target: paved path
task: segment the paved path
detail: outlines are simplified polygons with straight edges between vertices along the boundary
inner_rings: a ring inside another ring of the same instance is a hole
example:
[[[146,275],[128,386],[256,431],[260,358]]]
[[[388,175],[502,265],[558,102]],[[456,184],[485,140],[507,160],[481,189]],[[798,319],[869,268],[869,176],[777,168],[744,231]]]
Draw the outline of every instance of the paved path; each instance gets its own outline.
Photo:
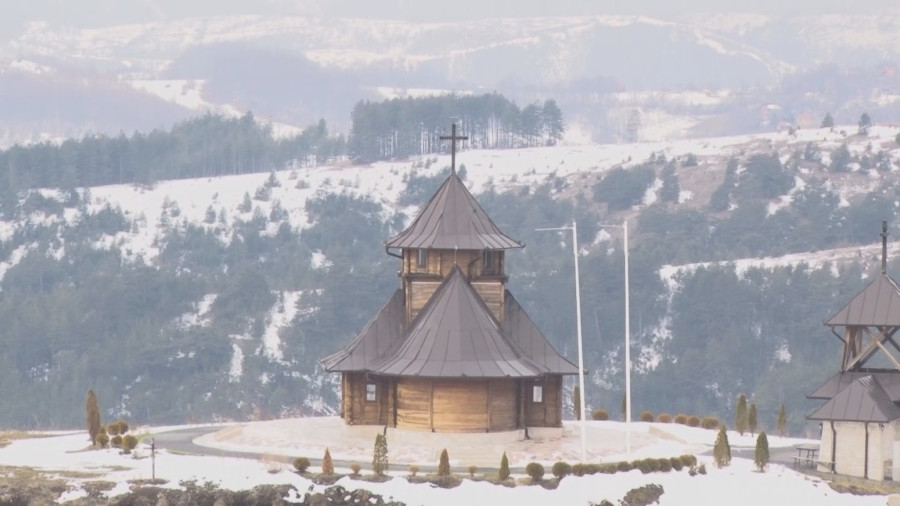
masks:
[[[257,460],[261,460],[266,454],[254,452],[242,452],[222,450],[205,446],[197,445],[193,441],[197,438],[223,429],[225,427],[202,427],[177,430],[153,434],[158,448],[171,451],[191,454]],[[409,473],[409,466],[405,464],[390,464],[388,470],[403,473]],[[419,473],[437,473],[437,465],[419,465]],[[344,460],[333,460],[334,467],[349,469],[353,462]],[[320,467],[322,463],[322,458],[309,457],[311,467]],[[510,472],[514,474],[525,474],[524,467],[511,467]],[[499,468],[479,468],[478,473],[498,472]],[[371,463],[365,462],[357,462],[365,470],[371,470]],[[457,474],[462,474],[467,470],[457,470]]]

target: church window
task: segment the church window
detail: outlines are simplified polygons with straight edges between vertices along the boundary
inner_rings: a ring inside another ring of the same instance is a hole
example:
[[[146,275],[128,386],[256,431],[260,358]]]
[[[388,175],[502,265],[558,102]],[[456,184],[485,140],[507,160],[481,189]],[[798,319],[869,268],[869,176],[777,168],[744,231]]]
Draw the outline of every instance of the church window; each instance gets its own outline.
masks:
[[[426,249],[417,249],[417,267],[422,268],[426,268],[427,264],[428,253]]]
[[[371,402],[376,401],[376,384],[372,383],[368,383],[366,386],[366,401]]]
[[[497,253],[491,250],[484,250],[484,261],[483,272],[486,274],[494,274],[498,273],[499,269],[499,261]]]
[[[542,385],[533,385],[533,394],[532,403],[543,403],[543,396]]]

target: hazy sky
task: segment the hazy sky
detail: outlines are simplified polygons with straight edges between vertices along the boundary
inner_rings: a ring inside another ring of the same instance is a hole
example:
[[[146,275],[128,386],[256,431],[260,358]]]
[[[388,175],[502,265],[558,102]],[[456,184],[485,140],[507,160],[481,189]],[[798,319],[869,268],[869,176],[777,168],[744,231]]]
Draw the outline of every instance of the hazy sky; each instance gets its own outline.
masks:
[[[858,12],[877,13],[888,10],[897,12],[898,0],[597,0],[12,0],[4,3],[0,24],[3,31],[17,30],[27,20],[41,20],[82,27],[170,19],[192,16],[247,14],[337,16],[421,20],[459,20],[492,17],[616,14],[645,14],[655,16],[669,16],[706,11],[740,11],[773,14],[808,14],[824,12]]]

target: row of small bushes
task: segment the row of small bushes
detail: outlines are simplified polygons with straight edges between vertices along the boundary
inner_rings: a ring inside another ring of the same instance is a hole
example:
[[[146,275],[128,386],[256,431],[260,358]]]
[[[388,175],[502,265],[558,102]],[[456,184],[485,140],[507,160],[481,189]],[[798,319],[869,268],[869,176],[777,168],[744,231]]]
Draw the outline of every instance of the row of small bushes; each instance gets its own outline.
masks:
[[[679,471],[683,468],[694,468],[697,464],[697,458],[692,455],[683,455],[679,457],[665,458],[649,458],[631,461],[623,461],[615,463],[595,464],[578,464],[570,465],[564,462],[557,462],[553,468],[553,474],[559,478],[572,474],[578,476],[598,474],[614,474],[618,472],[626,472],[637,469],[646,474],[659,471],[666,472],[673,470]]]
[[[653,422],[654,420],[660,423],[676,423],[693,427],[701,427],[707,429],[714,430],[719,428],[720,424],[719,420],[715,417],[707,416],[702,419],[695,415],[676,414],[674,418],[669,413],[660,413],[656,418],[651,411],[642,411],[639,416],[639,420],[643,422]],[[608,420],[609,416],[607,411],[602,409],[597,409],[592,412],[592,419],[602,421]]]

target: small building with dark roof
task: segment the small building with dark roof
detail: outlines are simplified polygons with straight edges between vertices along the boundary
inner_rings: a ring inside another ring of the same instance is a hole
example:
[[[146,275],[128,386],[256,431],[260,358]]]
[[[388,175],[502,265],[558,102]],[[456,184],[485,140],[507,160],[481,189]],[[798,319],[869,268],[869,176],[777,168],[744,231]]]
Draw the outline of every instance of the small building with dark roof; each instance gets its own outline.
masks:
[[[882,272],[824,323],[843,344],[841,370],[807,397],[821,400],[825,403],[807,418],[821,423],[822,429],[819,457],[819,470],[880,481],[887,477],[900,478],[892,468],[895,445],[900,452],[900,364],[895,356],[900,350],[894,335],[900,327],[900,287],[887,273],[886,249],[887,227],[885,221],[882,234]],[[892,367],[884,368],[867,367],[876,355]]]
[[[401,286],[352,341],[321,361],[327,371],[342,374],[341,416],[349,425],[372,425],[437,432],[481,432],[510,431],[532,427],[560,427],[562,422],[562,376],[579,373],[577,367],[557,352],[506,288],[505,252],[525,246],[502,232],[484,211],[451,166],[451,173],[408,228],[385,242],[386,252],[399,259]]]

